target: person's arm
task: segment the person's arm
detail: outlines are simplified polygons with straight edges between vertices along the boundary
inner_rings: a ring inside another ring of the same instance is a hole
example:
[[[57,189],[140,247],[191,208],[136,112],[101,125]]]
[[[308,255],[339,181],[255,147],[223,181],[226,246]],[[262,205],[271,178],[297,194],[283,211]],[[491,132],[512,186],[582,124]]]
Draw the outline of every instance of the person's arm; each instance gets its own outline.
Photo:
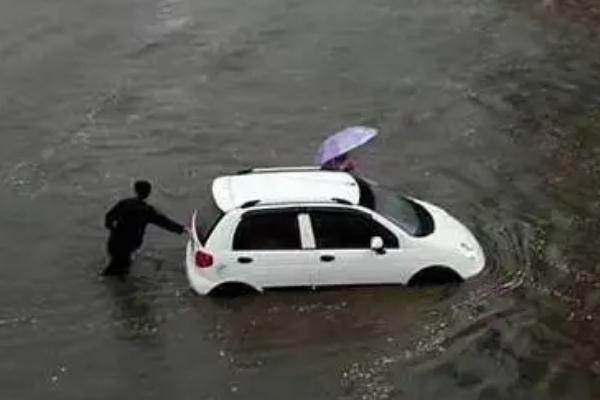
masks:
[[[115,224],[117,223],[122,203],[120,202],[119,202],[109,210],[105,216],[105,225],[106,229],[111,230],[112,230],[116,227]]]
[[[161,213],[157,211],[152,207],[150,210],[150,215],[149,222],[161,228],[169,231],[174,233],[181,234],[185,232],[186,230],[184,226],[170,219]]]

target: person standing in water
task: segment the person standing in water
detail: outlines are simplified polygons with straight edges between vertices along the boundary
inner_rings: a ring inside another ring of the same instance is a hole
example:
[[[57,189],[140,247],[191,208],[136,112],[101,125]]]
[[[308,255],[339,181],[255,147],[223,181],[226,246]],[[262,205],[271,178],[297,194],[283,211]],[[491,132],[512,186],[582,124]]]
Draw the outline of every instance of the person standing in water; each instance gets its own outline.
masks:
[[[370,185],[366,180],[358,175],[357,170],[358,163],[353,159],[351,157],[349,153],[345,153],[323,164],[321,168],[324,170],[336,171],[340,171],[349,173],[353,176],[357,183],[359,188],[360,198],[359,204],[370,209],[375,209],[375,199],[374,194]]]
[[[168,218],[146,202],[152,190],[151,184],[146,181],[135,181],[134,186],[135,197],[128,198],[120,201],[105,215],[105,226],[110,232],[107,247],[110,258],[109,264],[103,272],[104,276],[115,275],[125,275],[129,273],[132,253],[139,249],[143,242],[146,226],[152,224],[174,233],[183,234],[188,230],[182,225]]]
[[[352,126],[335,133],[322,142],[318,150],[315,160],[324,170],[341,171],[349,173],[353,175],[359,187],[360,193],[360,197],[359,204],[371,209],[375,209],[375,198],[369,183],[366,179],[360,177],[357,172],[357,163],[350,155],[351,151],[366,144],[375,138],[378,134],[378,130],[374,128],[366,126]]]

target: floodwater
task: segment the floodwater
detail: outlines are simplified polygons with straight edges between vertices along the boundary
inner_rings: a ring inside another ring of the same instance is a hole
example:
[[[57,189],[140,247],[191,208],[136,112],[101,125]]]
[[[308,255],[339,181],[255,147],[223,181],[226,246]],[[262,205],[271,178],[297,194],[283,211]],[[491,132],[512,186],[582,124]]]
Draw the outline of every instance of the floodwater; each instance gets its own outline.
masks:
[[[5,399],[446,399],[600,399],[600,188],[600,52],[587,31],[525,2],[513,0],[282,0],[128,0],[4,0],[0,5],[0,398]],[[489,261],[483,274],[461,286],[418,289],[396,287],[276,292],[233,300],[204,299],[190,292],[182,267],[184,239],[152,228],[129,281],[104,281],[97,274],[105,266],[103,214],[113,201],[128,194],[133,178],[148,178],[156,184],[152,203],[181,221],[208,204],[208,187],[213,176],[249,167],[308,164],[324,135],[350,124],[379,126],[382,135],[359,155],[364,175],[447,208],[474,229],[483,244]]]

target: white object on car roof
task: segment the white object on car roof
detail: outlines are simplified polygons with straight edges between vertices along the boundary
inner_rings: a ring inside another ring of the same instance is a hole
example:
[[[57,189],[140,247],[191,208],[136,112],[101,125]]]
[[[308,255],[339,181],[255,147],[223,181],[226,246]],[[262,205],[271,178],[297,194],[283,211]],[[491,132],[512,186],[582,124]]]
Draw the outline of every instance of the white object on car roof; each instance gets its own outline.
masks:
[[[354,204],[358,204],[360,196],[358,185],[353,177],[349,174],[341,172],[325,171],[304,168],[299,170],[279,169],[259,169],[246,173],[220,177],[214,180],[212,187],[213,198],[217,206],[224,212],[240,207],[249,202],[258,201],[265,203],[308,202],[329,202],[339,200]]]

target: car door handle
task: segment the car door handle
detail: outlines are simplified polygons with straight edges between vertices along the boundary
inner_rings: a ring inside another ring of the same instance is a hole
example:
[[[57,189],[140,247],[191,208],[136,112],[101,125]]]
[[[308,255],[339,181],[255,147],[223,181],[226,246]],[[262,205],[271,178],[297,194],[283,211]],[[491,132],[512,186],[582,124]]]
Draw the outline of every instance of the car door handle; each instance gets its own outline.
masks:
[[[332,255],[322,255],[320,258],[321,261],[324,262],[331,262],[335,260],[335,257]]]
[[[253,262],[253,259],[249,257],[240,257],[237,259],[238,263],[244,264],[248,264]]]

